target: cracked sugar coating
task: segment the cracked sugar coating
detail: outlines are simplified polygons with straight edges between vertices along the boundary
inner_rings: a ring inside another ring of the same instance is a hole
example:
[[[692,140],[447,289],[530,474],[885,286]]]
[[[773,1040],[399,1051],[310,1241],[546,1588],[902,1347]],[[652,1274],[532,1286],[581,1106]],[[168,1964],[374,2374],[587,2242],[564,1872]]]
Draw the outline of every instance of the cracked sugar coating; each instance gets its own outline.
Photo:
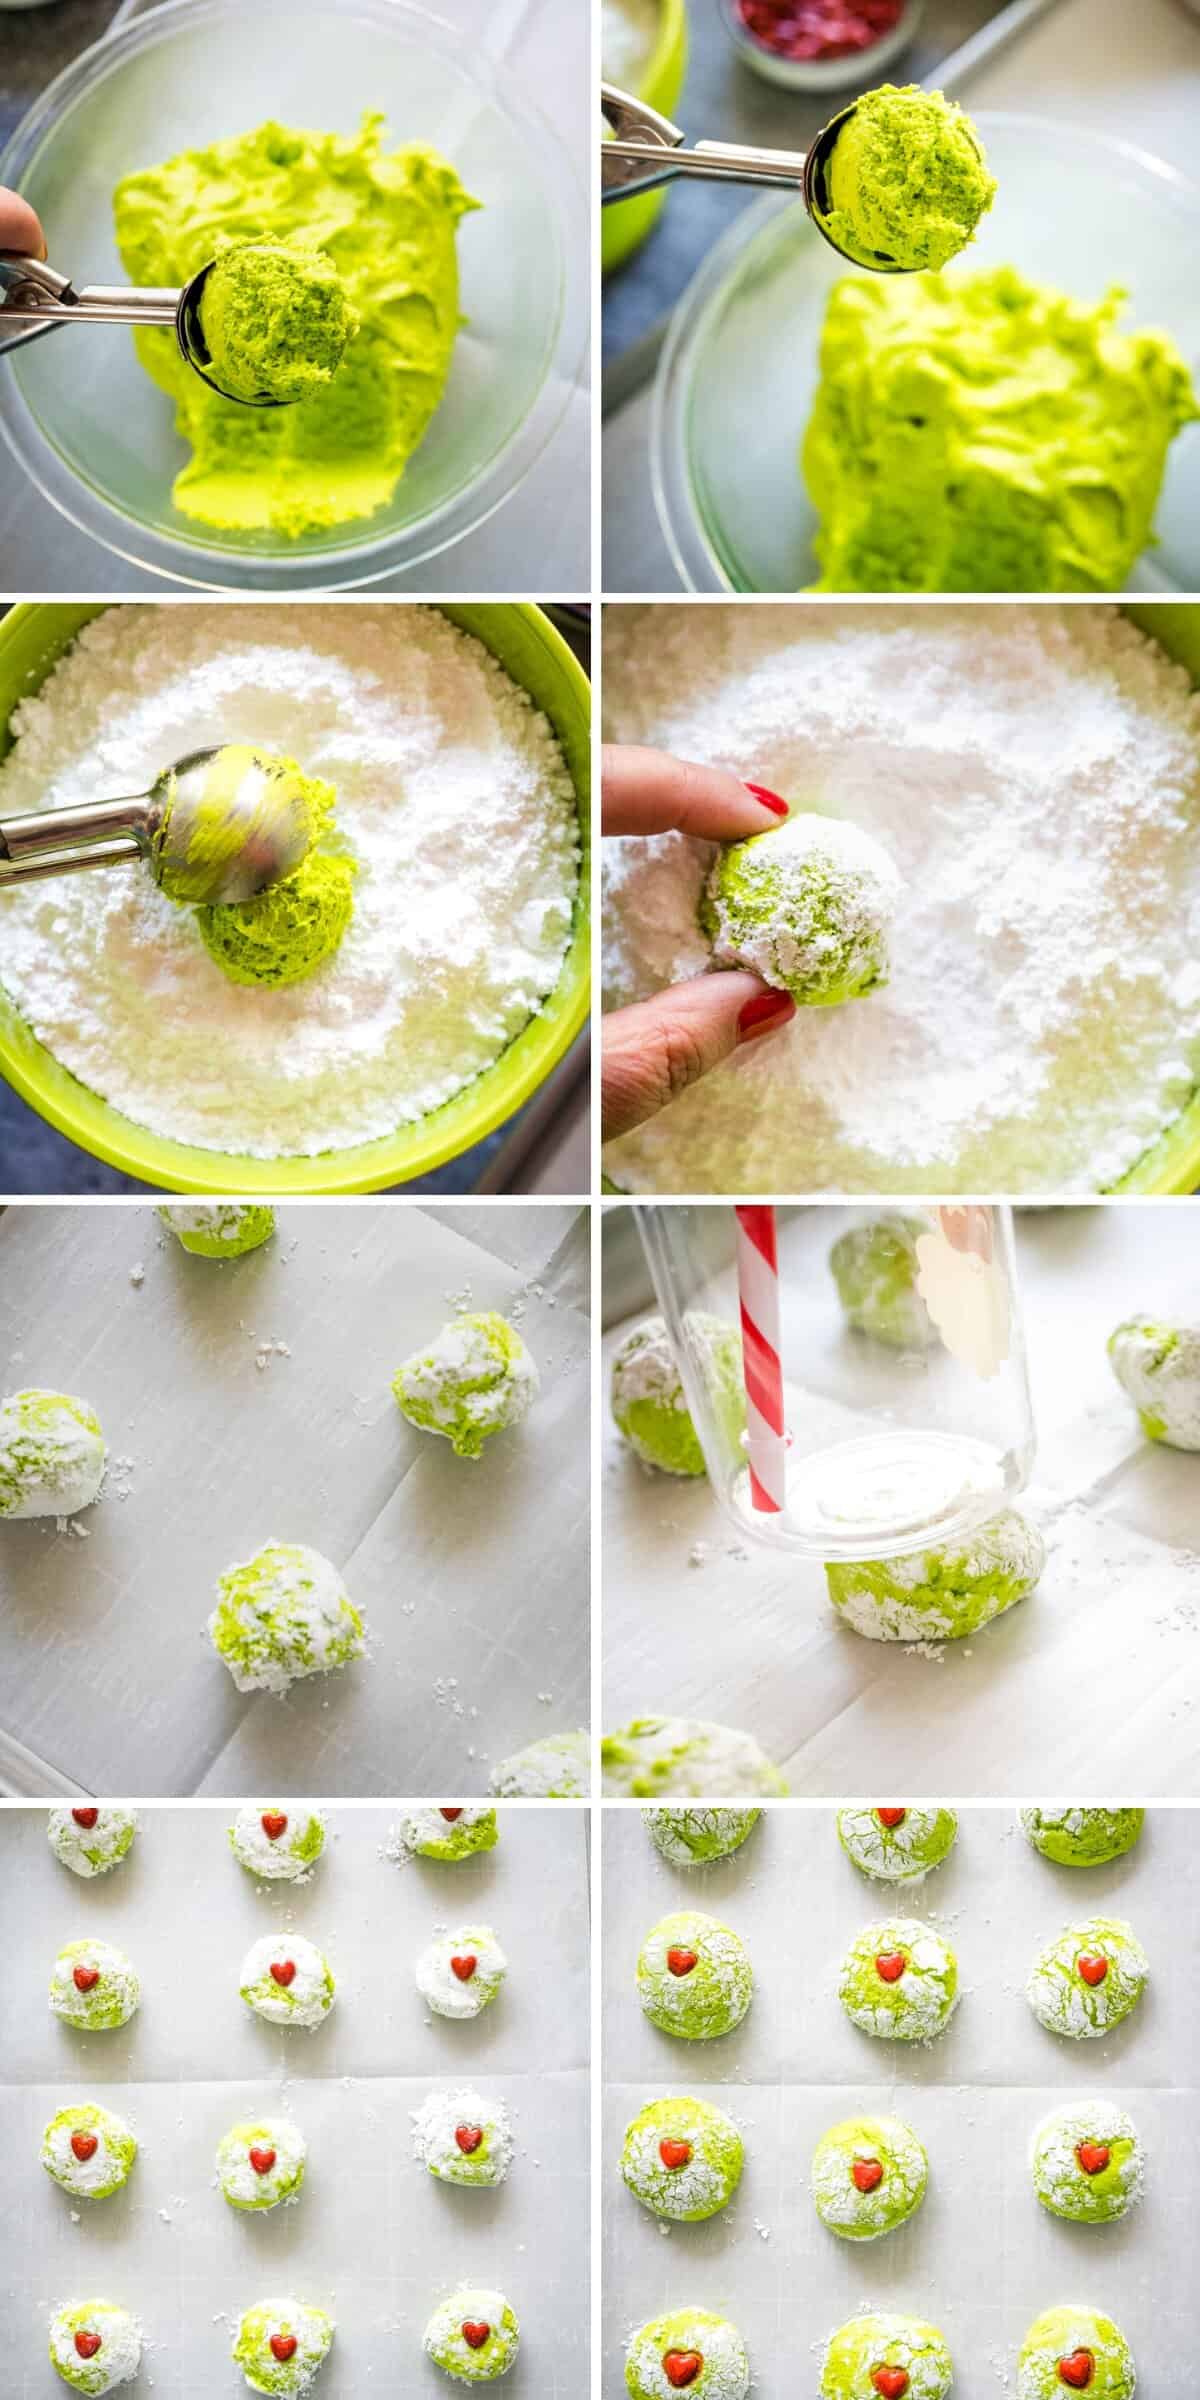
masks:
[[[673,1349],[662,1316],[649,1317],[622,1339],[612,1361],[610,1400],[612,1416],[620,1432],[644,1464],[675,1475],[700,1477],[706,1474],[704,1456],[688,1407]],[[687,1336],[703,1351],[706,1377],[715,1406],[736,1442],[746,1422],[741,1340],[737,1326],[711,1314],[695,1310],[686,1319]]]
[[[814,208],[814,217],[838,249],[860,264],[876,270],[882,261],[906,271],[941,268],[971,241],[978,223],[990,207],[997,187],[986,166],[982,144],[970,117],[940,92],[887,84],[861,95],[836,136],[827,168],[829,209]]]
[[[453,1810],[436,1806],[417,1808],[406,1813],[400,1821],[398,1837],[406,1852],[454,1864],[466,1857],[492,1849],[500,1838],[495,1809],[482,1805],[464,1805]]]
[[[926,1218],[900,1211],[884,1211],[864,1224],[852,1225],[832,1247],[828,1263],[849,1325],[892,1348],[921,1351],[935,1346],[939,1338],[916,1286],[919,1267],[915,1248],[917,1237],[929,1230]]]
[[[336,1980],[322,1952],[302,1934],[286,1933],[264,1935],[247,1952],[239,1972],[239,1994],[256,2015],[279,2026],[296,2025],[312,2030],[322,2022],[333,2007],[336,1995]]]
[[[710,1862],[734,1853],[749,1836],[762,1813],[757,1807],[741,1808],[694,1807],[690,1808],[646,1808],[642,1813],[646,1828],[659,1851],[671,1864],[686,1867]]]
[[[416,1960],[415,1979],[420,1995],[435,2014],[454,2019],[474,2018],[497,1999],[507,1973],[507,1958],[492,1928],[475,1924],[437,1935]]]
[[[98,2200],[112,2195],[124,2185],[134,2165],[138,2147],[136,2138],[123,2118],[96,2103],[74,2103],[58,2110],[44,2128],[40,2154],[41,2164],[54,2180],[75,2198]]]
[[[1142,2196],[1144,2181],[1144,2156],[1133,2120],[1108,2098],[1083,2099],[1048,2116],[1035,2131],[1031,2161],[1033,2188],[1042,2205],[1055,2215],[1078,2223],[1101,2224],[1121,2219]]]
[[[626,2128],[619,2169],[626,2186],[646,2208],[663,2220],[690,2222],[710,2218],[729,2203],[740,2181],[744,2156],[742,2137],[734,2121],[722,2109],[695,2097],[670,2097],[648,2103]]]
[[[251,1874],[266,1881],[307,1882],[324,1848],[327,1827],[321,1814],[293,1803],[288,1809],[275,1802],[248,1804],[239,1810],[229,1830],[229,1842],[239,1863]]]
[[[948,1855],[957,1837],[957,1816],[947,1808],[910,1807],[902,1809],[849,1808],[838,1811],[837,1828],[841,1847],[859,1870],[876,1881],[901,1884],[917,1884]]]
[[[1098,1915],[1065,1929],[1036,1959],[1026,1985],[1026,1996],[1035,2015],[1049,2031],[1075,2040],[1103,2037],[1137,2007],[1149,1976],[1149,1962],[1130,1925],[1123,1919]]]
[[[852,1629],[870,1639],[914,1643],[959,1639],[974,1632],[1027,1597],[1037,1584],[1045,1562],[1045,1545],[1039,1530],[1013,1508],[1007,1510],[952,1546],[920,1552],[893,1560],[825,1564],[829,1598]]]
[[[218,1654],[225,1662],[239,1691],[265,1689],[281,1696],[294,1680],[342,1667],[364,1650],[364,1622],[345,1591],[338,1570],[320,1554],[304,1545],[270,1542],[249,1560],[230,1567],[218,1582],[219,1603],[208,1619],[208,1632]]]
[[[266,2299],[245,2311],[239,2321],[231,2352],[232,2361],[241,2368],[246,2385],[254,2392],[270,2395],[299,2395],[308,2391],[333,2343],[335,2321],[322,2309],[289,2297]],[[282,2359],[272,2345],[273,2340],[286,2351]],[[289,2355],[285,2347],[294,2342]]]
[[[1026,2333],[1017,2361],[1016,2400],[1063,2400],[1070,2389],[1085,2390],[1088,2400],[1131,2400],[1138,2384],[1134,2359],[1124,2335],[1111,2319],[1083,2305],[1067,2304],[1051,2308],[1037,2318]],[[1069,2362],[1072,2372],[1065,2376],[1060,2370],[1063,2362]]]
[[[488,2099],[471,2088],[433,2091],[412,2115],[414,2157],[437,2179],[467,2188],[496,2186],[505,2179],[511,2164],[514,2144],[507,2109],[502,2099]]]
[[[49,2356],[61,2379],[75,2391],[88,2395],[100,2395],[136,2378],[142,2357],[141,2325],[127,2309],[109,2301],[100,2299],[64,2302],[52,2316],[49,2333]]]
[[[849,2017],[862,2031],[878,2038],[911,2042],[927,2040],[944,2031],[958,2000],[958,1967],[954,1952],[940,1934],[921,1920],[897,1917],[868,1926],[859,1934],[841,1963],[838,1994]]]
[[[451,2377],[467,2382],[493,2380],[505,2374],[513,2364],[519,2348],[520,2334],[517,2315],[502,2293],[485,2288],[465,2287],[457,2289],[437,2304],[424,2330],[423,2343],[426,2354]]]
[[[830,2338],[823,2362],[820,2389],[821,2400],[874,2400],[888,2386],[875,2380],[881,2367],[905,2371],[908,2383],[894,2387],[907,2400],[944,2400],[951,2388],[954,2367],[941,2331],[927,2322],[900,2313],[866,2314],[846,2322]]]
[[[687,1798],[787,1795],[787,1784],[752,1735],[707,1721],[661,1715],[641,1717],[601,1740],[603,1791],[609,1796],[649,1798],[664,1794]]]
[[[739,1936],[721,1921],[702,1912],[684,1910],[666,1915],[644,1938],[637,1962],[636,1979],[638,1998],[645,2014],[663,2031],[685,2039],[713,2039],[727,2034],[744,2018],[753,1997],[754,1979],[750,1958]]]
[[[590,1739],[585,1729],[540,1738],[492,1767],[488,1788],[498,1797],[588,1798],[591,1778]]]
[[[829,2129],[815,2147],[812,2164],[812,2187],[815,2206],[822,2223],[833,2233],[848,2240],[873,2240],[895,2229],[915,2213],[924,2198],[928,2175],[928,2160],[923,2146],[910,2127],[892,2116],[861,2116],[842,2121]]]
[[[1141,1836],[1145,1815],[1145,1808],[1068,1806],[1055,1808],[1023,1807],[1018,1812],[1021,1828],[1029,1842],[1040,1854],[1058,1864],[1080,1867],[1106,1863],[1132,1850]]]
[[[448,1438],[457,1456],[477,1459],[487,1438],[522,1421],[541,1388],[537,1367],[516,1328],[496,1311],[462,1314],[444,1326],[430,1347],[405,1359],[392,1380],[391,1391],[403,1415],[419,1428]]]
[[[215,2163],[219,2186],[229,2205],[242,2212],[262,2212],[298,2199],[305,2173],[307,2145],[302,2132],[286,2118],[236,2122],[223,2136],[217,2148]]]
[[[49,1998],[52,2013],[81,2030],[113,2030],[125,2025],[138,2009],[141,1994],[138,1975],[123,1951],[109,1941],[83,1939],[67,1943],[57,1954],[52,1968]]]
[[[1143,1430],[1149,1439],[1188,1451],[1200,1450],[1200,1326],[1167,1324],[1136,1318],[1117,1327],[1108,1341],[1108,1355],[1117,1380],[1134,1404]]]
[[[679,2387],[706,2400],[744,2400],[750,2386],[750,2370],[746,2349],[738,2328],[729,2319],[700,2308],[684,2308],[648,2321],[631,2336],[626,2352],[625,2381],[630,2400],[674,2400]],[[663,2361],[673,2353],[700,2360],[699,2366],[683,2385],[672,2383]]]
[[[277,1229],[273,1207],[232,1202],[165,1204],[156,1210],[160,1219],[177,1237],[185,1251],[195,1255],[220,1258],[239,1256],[265,1245]]]
[[[836,817],[799,812],[779,827],[722,848],[711,869],[700,911],[718,965],[747,967],[803,1005],[833,1006],[868,993],[889,980],[888,933],[904,887],[901,875],[884,849],[859,826]]]
[[[33,1386],[0,1400],[0,1519],[72,1515],[94,1503],[100,1493],[107,1452],[100,1424],[88,1403],[71,1395]]]
[[[111,1806],[56,1807],[49,1812],[46,1838],[60,1862],[83,1880],[107,1874],[127,1856],[137,1833],[138,1812]]]

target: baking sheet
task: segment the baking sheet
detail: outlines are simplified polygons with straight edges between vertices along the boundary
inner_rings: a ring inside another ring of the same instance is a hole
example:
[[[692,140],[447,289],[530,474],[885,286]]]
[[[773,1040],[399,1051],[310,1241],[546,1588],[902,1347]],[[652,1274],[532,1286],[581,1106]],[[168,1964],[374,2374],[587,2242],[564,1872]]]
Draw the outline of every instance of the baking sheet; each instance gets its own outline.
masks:
[[[486,1791],[491,1763],[539,1736],[588,1721],[589,1235],[587,1211],[559,1206],[417,1207],[404,1202],[282,1205],[274,1242],[236,1262],[189,1257],[146,1205],[117,1202],[70,1207],[11,1206],[0,1217],[0,1372],[5,1390],[35,1384],[81,1393],[95,1407],[120,1470],[109,1468],[112,1493],[58,1534],[50,1519],[0,1525],[0,1737],[12,1745],[0,1788],[135,1795],[315,1791],[329,1795]],[[311,1544],[338,1565],[371,1630],[371,1658],[293,1686],[289,1696],[239,1695],[203,1631],[219,1573],[273,1538]],[[532,1414],[470,1463],[402,1420],[388,1388],[397,1364],[436,1332],[455,1304],[516,1314],[543,1378]],[[15,1745],[45,1765],[33,1783]]]
[[[784,1768],[793,1794],[837,1798],[862,1787],[864,1758],[886,1754],[893,1773],[925,1790],[931,1777],[948,1794],[981,1797],[1034,1792],[1053,1756],[1056,1780],[1088,1795],[1186,1796],[1200,1790],[1200,1457],[1147,1443],[1106,1362],[1105,1339],[1120,1319],[1137,1312],[1200,1315],[1200,1254],[1189,1204],[1127,1201],[1019,1211],[1017,1244],[1038,1448],[1031,1487],[1019,1504],[1042,1526],[1050,1555],[1037,1593],[980,1633],[929,1656],[857,1636],[830,1608],[821,1564],[761,1547],[726,1520],[708,1487],[641,1470],[604,1414],[604,1728],[662,1708],[750,1729]],[[828,1294],[827,1252],[845,1218],[836,1204],[813,1205],[780,1219],[784,1269]],[[857,1373],[869,1373],[869,1344],[847,1334]],[[1103,1768],[1098,1770],[1095,1725],[1104,1725]],[[844,1402],[847,1387],[828,1383],[829,1404]],[[609,1328],[606,1357],[628,1328]]]
[[[364,2400],[372,2393],[444,2400],[451,2387],[421,2351],[421,2332],[436,2301],[463,2279],[504,2289],[522,2321],[522,2350],[504,2391],[575,2399],[586,2386],[588,2350],[589,1997],[586,1811],[522,1807],[503,1810],[497,1849],[455,1866],[381,1856],[393,1815],[375,1807],[332,1811],[325,1853],[308,1886],[257,1885],[227,1848],[228,1808],[145,1809],[130,1859],[103,1880],[81,1883],[49,1851],[43,1809],[0,1810],[0,1917],[5,1933],[0,1981],[0,2248],[6,2400],[45,2400],[59,2387],[44,2354],[48,2314],[67,2297],[108,2296],[136,2309],[151,2342],[137,2387],[165,2400],[229,2400],[245,2388],[228,2355],[239,2312],[261,2298],[287,2292],[331,2310],[337,2338],[317,2383],[321,2400]],[[474,2083],[509,2103],[517,2149],[506,2183],[488,2192],[440,2185],[411,2158],[409,2112],[434,2088]],[[253,2222],[227,2207],[212,2178],[216,2141],[240,2115],[274,2110],[294,2116],[310,2146],[301,2199]],[[340,1986],[333,2012],[315,2033],[266,2027],[238,1999],[238,1966],[252,1940],[273,1928],[303,1931],[326,1951]],[[129,2184],[103,2203],[75,2203],[39,2167],[41,2129],[55,2108],[89,2096],[126,2115],[142,2146]],[[81,2034],[53,2019],[44,1999],[51,1960],[61,1942],[90,1932],[118,1941],[138,1966],[144,1990],[139,2014],[119,2033]],[[470,2023],[430,2019],[413,1985],[413,1963],[435,1928],[480,1915],[493,1924],[510,1960],[506,1986],[492,2007]]]
[[[1015,2356],[1026,2327],[1044,2307],[1082,2301],[1116,2317],[1137,2356],[1139,2400],[1181,2400],[1194,2343],[1194,2230],[1200,2195],[1196,2088],[1200,2066],[1200,1864],[1195,1810],[1151,1811],[1139,1848],[1112,1866],[1083,1871],[1052,1867],[1025,1844],[1009,1808],[962,1811],[956,1851],[926,1883],[900,1899],[860,1875],[838,1849],[833,1809],[771,1806],[741,1852],[705,1870],[672,1870],[653,1848],[635,1808],[606,1809],[603,1822],[605,2400],[620,2400],[625,2339],[633,2326],[666,2309],[691,2304],[730,2314],[748,2343],[756,2400],[803,2400],[816,2392],[823,2344],[836,2325],[870,2307],[914,2312],[942,2326],[955,2362],[954,2400],[992,2400],[1013,2386]],[[645,2101],[672,2091],[706,2096],[735,2116],[746,2138],[746,2170],[731,2209],[701,2225],[675,2225],[666,2234],[620,2182],[617,2165],[625,2124]],[[947,2031],[926,2047],[876,2041],[852,2027],[836,1998],[837,1965],[854,1935],[898,1906],[941,1929],[958,1953],[963,1997]],[[809,2159],[818,2136],[843,2116],[868,2107],[908,2119],[930,2153],[930,2187],[921,2211],[903,2228],[871,2245],[841,2242],[818,2223],[808,2186]],[[680,2043],[642,2016],[632,1980],[643,1935],[666,1911],[690,1905],[725,1919],[748,1943],[757,1993],[741,2026],[720,2041]],[[1147,2148],[1146,2198],[1128,2218],[1108,2227],[1073,2227],[1039,2207],[1028,2177],[1029,2136],[1046,2113],[1093,2090],[1128,2108]],[[1105,1908],[1128,1917],[1148,1950],[1153,1978],[1136,2014],[1107,2038],[1071,2044],[1043,2030],[1022,1997],[1034,1954],[1072,1920]]]

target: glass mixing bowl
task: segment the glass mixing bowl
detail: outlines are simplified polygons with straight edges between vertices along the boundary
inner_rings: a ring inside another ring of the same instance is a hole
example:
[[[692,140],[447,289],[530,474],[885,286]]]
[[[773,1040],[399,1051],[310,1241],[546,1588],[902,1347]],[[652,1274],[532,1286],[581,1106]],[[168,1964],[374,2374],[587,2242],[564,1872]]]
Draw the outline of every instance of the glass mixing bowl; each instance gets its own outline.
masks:
[[[818,347],[829,290],[848,268],[811,225],[799,201],[771,197],[744,212],[710,255],[680,304],[660,363],[652,421],[651,460],[657,508],[682,584],[693,591],[790,592],[812,585],[818,572],[812,544],[817,522],[800,477],[797,457],[818,381]],[[1117,284],[1131,295],[1125,324],[1170,332],[1194,374],[1200,371],[1200,282],[1194,268],[1200,233],[1200,191],[1161,163],[1106,137],[1022,115],[980,113],[977,120],[1000,191],[964,264],[988,268],[1009,263],[1024,275],[1090,301]],[[1185,428],[1173,446],[1158,512],[1159,546],[1137,563],[1130,589],[1163,592],[1200,590],[1200,428]]]
[[[385,112],[388,144],[420,143],[440,149],[482,206],[459,226],[460,298],[464,317],[443,402],[386,511],[291,542],[275,534],[221,534],[190,521],[172,506],[171,485],[188,452],[174,430],[172,404],[139,367],[127,328],[49,334],[0,361],[0,425],[26,474],[66,517],[119,555],[169,578],[206,587],[281,590],[363,584],[432,557],[484,521],[514,491],[544,449],[568,402],[587,331],[589,217],[574,166],[548,124],[456,31],[408,0],[355,0],[346,8],[316,0],[169,0],[86,52],[46,89],[0,159],[0,182],[20,188],[42,216],[54,265],[82,281],[125,282],[112,233],[112,189],[124,174],[271,120],[351,134],[368,108]]]

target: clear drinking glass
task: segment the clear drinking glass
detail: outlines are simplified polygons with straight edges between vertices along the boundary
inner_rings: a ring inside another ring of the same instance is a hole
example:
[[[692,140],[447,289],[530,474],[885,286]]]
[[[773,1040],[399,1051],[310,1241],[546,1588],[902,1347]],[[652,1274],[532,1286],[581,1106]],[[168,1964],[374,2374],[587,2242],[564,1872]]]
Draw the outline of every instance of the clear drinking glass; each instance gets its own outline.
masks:
[[[773,1546],[832,1561],[901,1556],[966,1533],[997,1513],[1027,1483],[1035,1448],[1010,1208],[907,1202],[895,1208],[810,1204],[747,1212],[724,1205],[641,1205],[635,1214],[714,1492],[741,1532]],[[775,1450],[780,1506],[770,1512],[755,1503],[742,1392],[731,1386],[728,1359],[704,1319],[743,1323],[743,1347],[769,1379],[772,1345],[747,1338],[739,1301],[738,1217],[774,1218],[779,1274],[747,1286],[759,1323],[777,1293],[783,1440]]]

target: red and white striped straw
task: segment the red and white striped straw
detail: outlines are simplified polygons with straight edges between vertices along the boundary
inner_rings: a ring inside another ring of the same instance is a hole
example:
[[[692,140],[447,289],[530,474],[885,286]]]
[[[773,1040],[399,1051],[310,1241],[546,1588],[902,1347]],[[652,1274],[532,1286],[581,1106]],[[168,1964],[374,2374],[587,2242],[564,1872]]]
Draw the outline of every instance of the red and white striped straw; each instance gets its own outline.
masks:
[[[780,1336],[780,1307],[775,1212],[771,1205],[737,1206],[737,1263],[747,1417],[750,1487],[754,1510],[779,1514],[785,1507],[786,1440]]]

